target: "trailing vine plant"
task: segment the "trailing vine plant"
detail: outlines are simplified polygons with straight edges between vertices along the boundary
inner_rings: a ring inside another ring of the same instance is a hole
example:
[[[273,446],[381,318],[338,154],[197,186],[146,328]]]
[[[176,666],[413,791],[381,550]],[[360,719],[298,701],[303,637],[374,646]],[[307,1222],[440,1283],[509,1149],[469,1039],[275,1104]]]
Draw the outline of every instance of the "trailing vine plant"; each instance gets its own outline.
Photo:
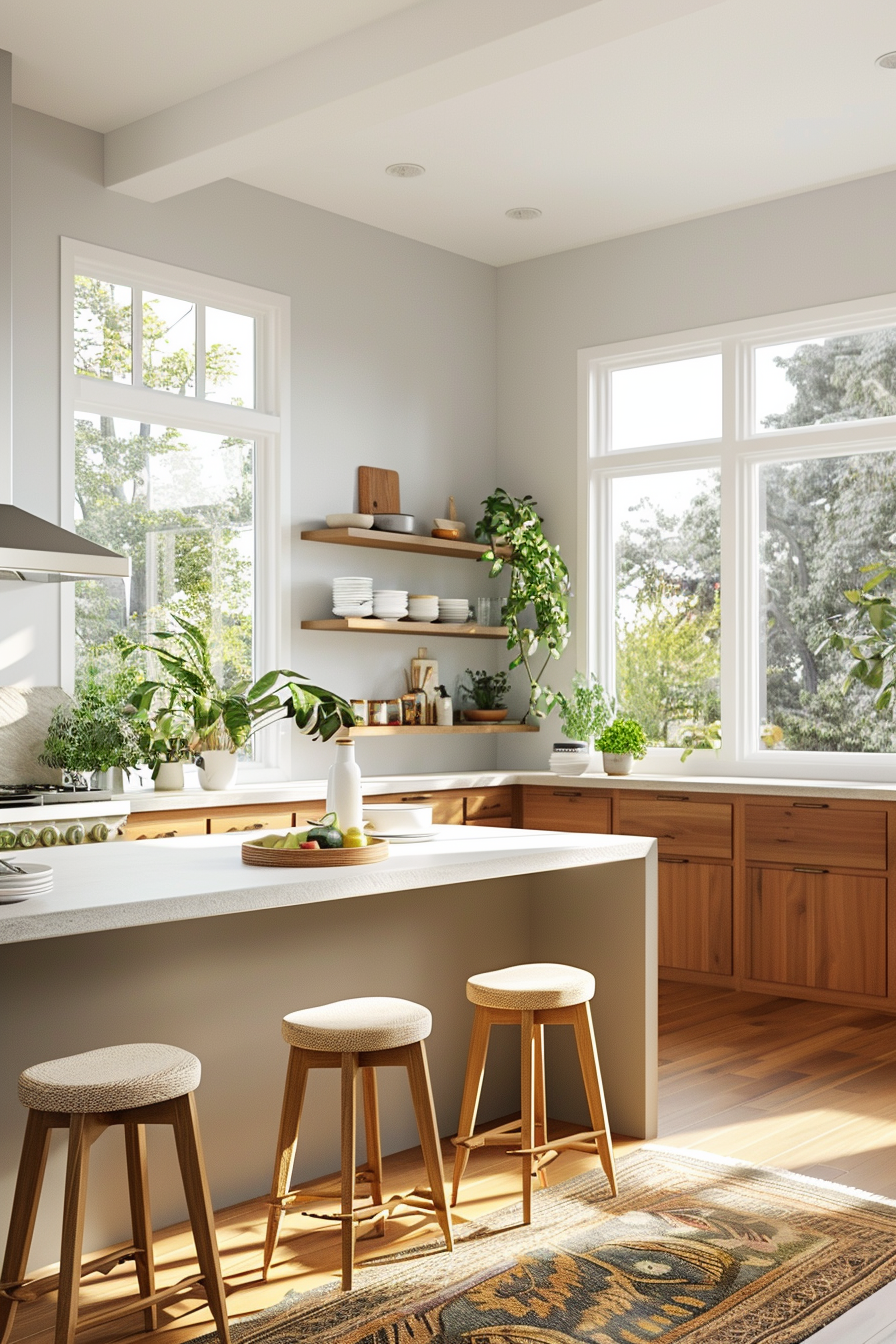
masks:
[[[522,723],[532,715],[543,719],[557,701],[557,695],[541,680],[550,661],[560,657],[569,639],[569,616],[568,609],[569,573],[557,547],[545,538],[535,502],[529,495],[516,499],[501,487],[483,501],[484,515],[476,525],[475,536],[489,545],[480,559],[491,564],[490,576],[495,577],[507,567],[511,576],[505,613],[505,622],[508,632],[507,648],[516,651],[509,668],[524,667],[529,684],[529,699]],[[522,624],[523,615],[531,605],[536,623],[531,627]],[[533,667],[543,649],[546,657],[536,671]],[[501,548],[509,548],[509,555],[499,553]]]

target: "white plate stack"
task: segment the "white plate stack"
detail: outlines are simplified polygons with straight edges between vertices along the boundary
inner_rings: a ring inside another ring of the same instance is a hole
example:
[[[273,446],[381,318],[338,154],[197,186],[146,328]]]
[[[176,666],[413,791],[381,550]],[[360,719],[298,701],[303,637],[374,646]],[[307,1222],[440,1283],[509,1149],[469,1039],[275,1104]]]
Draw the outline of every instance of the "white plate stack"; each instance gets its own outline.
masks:
[[[333,614],[341,618],[354,617],[370,617],[373,613],[373,579],[368,577],[347,576],[334,578],[333,583]]]
[[[468,599],[438,598],[439,622],[461,624],[467,622],[469,614],[469,604]]]
[[[23,862],[15,858],[4,861],[21,870],[17,873],[11,872],[0,866],[0,904],[19,902],[51,890],[53,886],[53,870],[51,865]]]
[[[406,590],[376,590],[373,594],[373,614],[376,619],[391,621],[400,620],[408,616],[408,594]]]

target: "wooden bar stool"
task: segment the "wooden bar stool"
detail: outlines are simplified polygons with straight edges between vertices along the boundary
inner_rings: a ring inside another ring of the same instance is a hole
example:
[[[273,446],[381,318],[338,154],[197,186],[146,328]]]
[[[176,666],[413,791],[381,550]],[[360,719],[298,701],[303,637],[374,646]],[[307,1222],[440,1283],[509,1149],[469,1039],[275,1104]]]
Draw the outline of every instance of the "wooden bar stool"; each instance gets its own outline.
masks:
[[[460,1185],[472,1148],[520,1144],[509,1149],[523,1160],[523,1222],[531,1222],[531,1179],[537,1176],[542,1187],[547,1184],[545,1167],[567,1148],[598,1155],[614,1197],[616,1193],[615,1165],[589,1005],[596,986],[591,973],[561,964],[537,963],[512,967],[471,977],[465,990],[475,1009],[457,1136],[451,1141],[456,1145],[452,1205],[457,1202]],[[547,1142],[544,1061],[544,1027],[548,1025],[573,1025],[577,1050],[593,1130]],[[497,1024],[519,1024],[521,1031],[521,1119],[473,1136],[491,1027]]]
[[[451,1217],[447,1207],[439,1139],[424,1042],[431,1030],[431,1015],[425,1007],[402,999],[377,997],[351,999],[293,1013],[283,1018],[282,1033],[290,1049],[270,1200],[263,1272],[266,1279],[277,1244],[283,1213],[307,1201],[339,1198],[340,1214],[309,1214],[342,1223],[342,1288],[351,1288],[357,1227],[360,1222],[373,1221],[375,1234],[384,1235],[383,1219],[399,1210],[434,1210],[449,1250],[454,1250]],[[341,1069],[341,1181],[339,1190],[310,1194],[290,1187],[308,1073],[313,1068]],[[376,1067],[397,1066],[406,1068],[429,1185],[383,1202]],[[367,1166],[356,1171],[356,1081],[359,1068],[362,1073]],[[369,1186],[371,1204],[355,1207],[356,1184]]]
[[[182,1049],[162,1044],[131,1044],[95,1050],[33,1066],[20,1074],[18,1090],[21,1102],[29,1108],[0,1285],[0,1344],[9,1339],[17,1306],[59,1289],[54,1344],[72,1344],[76,1329],[100,1325],[141,1311],[146,1332],[157,1329],[157,1307],[187,1287],[202,1283],[222,1344],[230,1344],[224,1293],[193,1092],[200,1080],[200,1060]],[[145,1124],[172,1125],[200,1272],[160,1292],[155,1289],[145,1138]],[[81,1262],[90,1149],[106,1128],[123,1125],[133,1240]],[[24,1279],[53,1128],[69,1129],[59,1273],[30,1281]],[[109,1270],[124,1259],[134,1259],[140,1295],[112,1308],[93,1312],[78,1320],[79,1285],[83,1274]]]

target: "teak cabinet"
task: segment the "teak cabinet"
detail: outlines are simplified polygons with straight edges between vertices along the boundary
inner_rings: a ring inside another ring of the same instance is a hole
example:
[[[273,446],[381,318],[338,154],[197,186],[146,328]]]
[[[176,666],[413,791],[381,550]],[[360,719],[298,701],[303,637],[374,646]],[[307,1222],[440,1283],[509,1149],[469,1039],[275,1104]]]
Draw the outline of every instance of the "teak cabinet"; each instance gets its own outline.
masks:
[[[658,846],[659,964],[663,977],[849,1004],[871,1004],[896,1011],[896,804],[830,799],[789,799],[776,796],[694,793],[634,787],[593,790],[528,786],[522,789],[522,825],[547,829],[588,830],[657,837]],[[571,800],[576,793],[587,800],[578,805]]]

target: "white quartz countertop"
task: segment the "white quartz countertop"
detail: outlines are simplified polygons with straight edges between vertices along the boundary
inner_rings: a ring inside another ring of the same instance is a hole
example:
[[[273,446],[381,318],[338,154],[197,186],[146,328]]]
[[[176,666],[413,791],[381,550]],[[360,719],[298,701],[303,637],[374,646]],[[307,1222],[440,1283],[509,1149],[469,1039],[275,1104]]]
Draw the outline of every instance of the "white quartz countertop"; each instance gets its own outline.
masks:
[[[304,871],[246,866],[240,858],[243,836],[226,835],[116,843],[43,851],[33,857],[53,867],[55,883],[52,892],[13,904],[0,904],[0,943],[19,942],[355,897],[645,858],[656,841],[636,837],[546,832],[479,827],[442,826],[433,841],[394,846],[385,862],[348,868],[322,868]]]
[[[628,776],[609,776],[598,773],[564,777],[547,771],[488,771],[365,777],[363,781],[364,798],[372,800],[378,795],[399,793],[416,794],[448,790],[461,790],[512,785],[523,785],[583,789],[645,789],[685,793],[713,792],[794,797],[822,797],[878,801],[896,801],[896,765],[893,783],[739,776],[634,773]],[[221,808],[318,800],[326,796],[325,779],[241,785],[221,792],[192,789],[173,792],[133,789],[119,796],[130,804],[132,812]]]

